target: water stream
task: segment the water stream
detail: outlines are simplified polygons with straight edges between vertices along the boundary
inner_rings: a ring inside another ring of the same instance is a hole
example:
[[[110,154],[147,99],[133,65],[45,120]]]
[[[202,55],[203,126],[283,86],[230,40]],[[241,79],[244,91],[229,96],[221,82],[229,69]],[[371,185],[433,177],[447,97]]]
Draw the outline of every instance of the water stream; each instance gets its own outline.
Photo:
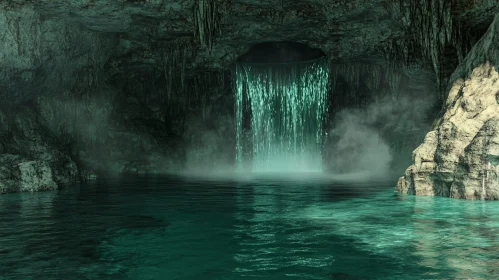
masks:
[[[282,64],[255,64],[241,63],[237,64],[235,73],[236,79],[235,99],[236,117],[236,160],[240,168],[257,172],[305,171],[307,172],[322,171],[322,157],[321,153],[323,138],[323,127],[327,111],[328,79],[329,62],[326,57],[312,61]]]

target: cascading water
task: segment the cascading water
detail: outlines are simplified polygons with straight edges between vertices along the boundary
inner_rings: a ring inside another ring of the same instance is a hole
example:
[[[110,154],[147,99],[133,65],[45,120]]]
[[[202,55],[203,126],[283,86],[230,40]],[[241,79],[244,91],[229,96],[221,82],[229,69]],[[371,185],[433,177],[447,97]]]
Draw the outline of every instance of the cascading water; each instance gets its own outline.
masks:
[[[237,63],[235,72],[236,84],[235,94],[236,122],[236,161],[240,170],[250,169],[255,172],[293,172],[302,171],[311,172],[322,171],[322,157],[321,153],[323,138],[323,128],[327,110],[327,89],[329,73],[329,62],[325,57],[311,61],[281,64],[269,64]]]

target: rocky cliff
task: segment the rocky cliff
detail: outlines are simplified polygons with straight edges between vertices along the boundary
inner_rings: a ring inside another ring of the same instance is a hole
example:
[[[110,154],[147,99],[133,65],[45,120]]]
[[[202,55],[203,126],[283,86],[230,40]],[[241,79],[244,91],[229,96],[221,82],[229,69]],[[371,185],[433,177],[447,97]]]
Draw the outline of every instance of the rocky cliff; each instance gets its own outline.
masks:
[[[451,77],[448,93],[443,115],[436,121],[433,130],[426,135],[424,142],[413,153],[413,163],[406,171],[404,176],[400,178],[396,188],[399,192],[421,195],[436,195],[467,199],[480,199],[499,200],[499,194],[499,47],[499,15],[497,15],[494,22],[483,37],[473,48]]]

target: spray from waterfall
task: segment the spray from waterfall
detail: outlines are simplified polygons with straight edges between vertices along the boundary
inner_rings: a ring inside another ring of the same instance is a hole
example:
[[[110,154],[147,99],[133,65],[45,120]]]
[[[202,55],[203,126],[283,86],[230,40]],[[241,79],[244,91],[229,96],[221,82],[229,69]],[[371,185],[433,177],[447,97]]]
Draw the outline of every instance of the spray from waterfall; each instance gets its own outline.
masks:
[[[329,63],[326,57],[311,61],[281,64],[265,64],[237,63],[235,73],[236,147],[236,162],[240,171],[265,172],[311,172],[322,171],[322,153],[323,131],[327,110],[327,89],[329,74]]]

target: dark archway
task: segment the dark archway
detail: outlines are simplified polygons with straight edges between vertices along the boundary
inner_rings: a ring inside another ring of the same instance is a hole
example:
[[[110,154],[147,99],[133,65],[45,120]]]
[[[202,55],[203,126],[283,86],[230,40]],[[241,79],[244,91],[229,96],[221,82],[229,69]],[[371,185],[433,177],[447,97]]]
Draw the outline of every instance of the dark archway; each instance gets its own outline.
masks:
[[[281,41],[279,42],[269,42],[259,43],[252,46],[247,53],[243,54],[238,60],[238,62],[257,63],[283,63],[313,60],[325,56],[325,53],[318,49],[312,48],[302,43],[287,41]]]

